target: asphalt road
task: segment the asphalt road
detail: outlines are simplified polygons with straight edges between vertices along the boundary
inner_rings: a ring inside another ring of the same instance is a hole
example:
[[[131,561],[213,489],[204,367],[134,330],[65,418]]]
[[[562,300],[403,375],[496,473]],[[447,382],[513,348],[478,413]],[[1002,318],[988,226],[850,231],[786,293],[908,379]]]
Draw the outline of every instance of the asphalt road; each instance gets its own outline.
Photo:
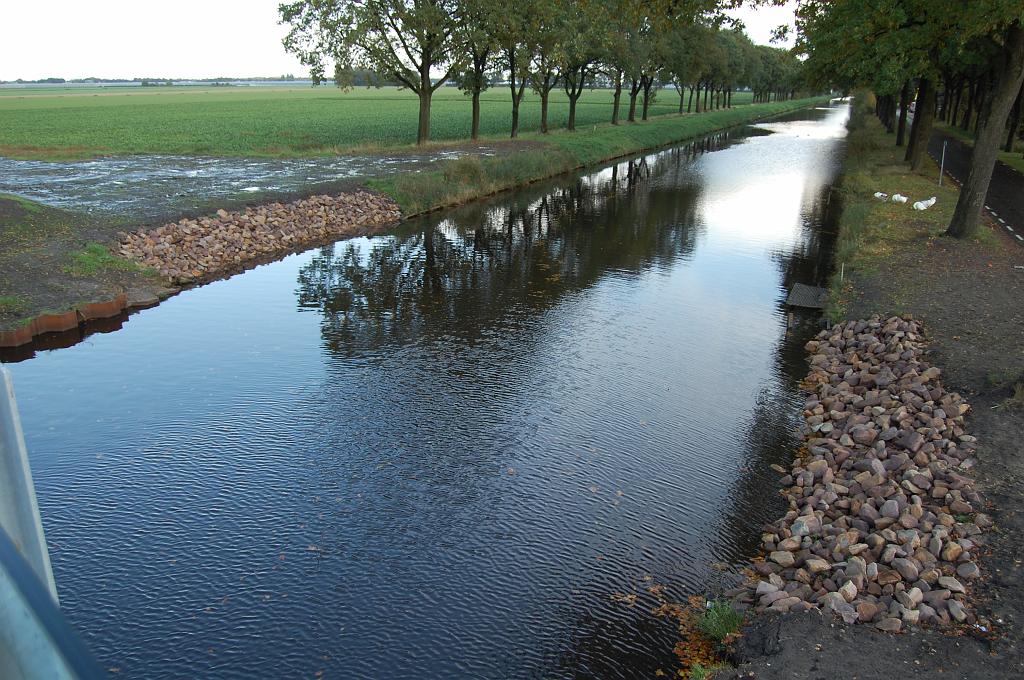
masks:
[[[995,221],[1011,235],[1017,244],[1024,247],[1024,175],[1002,162],[997,162],[994,171],[986,199],[985,208]],[[943,142],[947,142],[945,165],[946,173],[959,185],[966,179],[970,161],[971,147],[963,142],[936,129],[931,136],[928,152],[938,163],[941,159]]]

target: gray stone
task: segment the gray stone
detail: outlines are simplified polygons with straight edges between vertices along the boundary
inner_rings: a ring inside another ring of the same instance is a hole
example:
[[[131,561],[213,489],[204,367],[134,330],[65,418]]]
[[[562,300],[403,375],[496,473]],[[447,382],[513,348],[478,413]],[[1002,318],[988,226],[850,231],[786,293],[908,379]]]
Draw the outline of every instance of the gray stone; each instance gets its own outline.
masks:
[[[952,577],[943,576],[938,578],[938,585],[942,588],[946,589],[952,592],[961,593],[965,593],[966,591],[965,587],[956,579]]]
[[[890,498],[883,503],[880,509],[880,514],[885,517],[896,519],[900,516],[900,510],[898,502]]]
[[[795,559],[792,553],[787,551],[775,551],[769,554],[769,559],[783,567],[789,567],[793,565],[795,561]]]
[[[910,560],[903,558],[896,558],[892,560],[892,565],[899,573],[904,580],[911,582],[918,580],[919,574],[919,569]]]
[[[830,564],[825,560],[814,557],[805,560],[804,566],[810,573],[815,574],[827,571],[830,569]]]
[[[959,577],[967,579],[976,579],[981,577],[980,571],[977,565],[973,562],[963,562],[957,566],[956,572]]]
[[[883,618],[874,625],[880,630],[888,632],[899,632],[902,627],[902,623],[900,619],[894,618]]]

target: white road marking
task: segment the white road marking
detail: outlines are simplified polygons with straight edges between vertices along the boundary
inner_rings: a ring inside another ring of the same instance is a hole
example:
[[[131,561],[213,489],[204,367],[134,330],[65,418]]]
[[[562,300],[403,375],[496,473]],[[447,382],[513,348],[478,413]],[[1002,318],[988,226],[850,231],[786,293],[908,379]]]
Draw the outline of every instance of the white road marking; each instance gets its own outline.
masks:
[[[1000,223],[1005,224],[1005,220],[1003,218],[999,217],[997,217],[997,219]]]
[[[1023,241],[1024,241],[1024,237],[1023,237],[1019,234],[1014,234],[1017,239]]]

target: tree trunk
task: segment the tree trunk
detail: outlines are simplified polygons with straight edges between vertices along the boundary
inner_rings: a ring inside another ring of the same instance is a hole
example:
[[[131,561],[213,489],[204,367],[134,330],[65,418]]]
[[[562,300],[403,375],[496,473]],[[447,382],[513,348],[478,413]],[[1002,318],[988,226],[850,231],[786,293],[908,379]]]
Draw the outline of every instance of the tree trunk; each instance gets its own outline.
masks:
[[[433,92],[431,88],[429,79],[426,79],[419,95],[419,117],[418,126],[417,145],[423,145],[429,142],[430,134],[430,120],[431,100]]]
[[[947,124],[953,124],[956,120],[962,93],[962,79],[958,76],[954,82],[954,88],[950,105],[945,121]]]
[[[474,90],[472,94],[472,113],[471,136],[471,140],[477,140],[479,136],[480,122],[480,97],[481,93],[479,87],[473,89]]]
[[[978,87],[978,81],[972,79],[969,84],[967,95],[967,105],[962,119],[960,125],[961,129],[965,130],[969,129],[969,125],[972,114]]]
[[[907,147],[904,156],[904,162],[910,162],[913,155],[913,148],[916,141],[916,137],[920,119],[919,115],[921,106],[920,92],[919,90],[915,99],[916,105],[916,111],[911,123],[911,127],[907,141]],[[920,90],[920,82],[918,87]]]
[[[635,79],[631,79],[630,96],[630,100],[628,114],[628,122],[635,122],[636,107],[637,99],[640,90],[639,81]]]
[[[973,105],[976,112],[974,128],[974,134],[976,135],[982,120],[988,98],[989,79],[987,75],[981,78],[978,90],[977,102]]]
[[[567,127],[567,131],[575,131],[575,124],[576,110],[577,98],[570,96],[569,101],[569,109]]]
[[[701,112],[701,86],[699,81],[694,88],[696,92],[696,102],[694,110],[697,113]]]
[[[642,117],[642,121],[647,121],[649,116],[650,94],[654,79],[652,75],[651,77],[642,78],[643,88]]]
[[[733,88],[731,87],[730,87],[728,92],[727,101],[727,107],[731,109],[732,107],[731,101],[733,92]]]
[[[622,88],[622,71],[618,69],[615,80],[615,87],[613,100],[612,125],[619,125],[619,113]]]
[[[1022,88],[1017,95],[1009,121],[1009,129],[1004,149],[1008,153],[1012,153],[1014,149],[1014,142],[1021,124],[1022,108],[1022,97],[1024,97],[1024,88]]]
[[[919,171],[925,157],[934,119],[936,98],[935,85],[931,78],[921,78],[920,89],[918,103],[915,110],[915,121],[911,148],[912,152],[910,160],[912,171]]]
[[[705,86],[704,93],[703,110],[706,111],[708,110],[709,102],[709,95],[711,88],[711,84],[710,82]]]
[[[511,118],[511,128],[510,137],[515,139],[518,135],[519,119],[519,103],[513,95]]]
[[[678,109],[678,114],[683,114],[685,109],[685,87],[678,87],[679,100]]]
[[[941,104],[938,116],[940,120],[944,122],[947,120],[949,104],[951,97],[950,92],[951,88],[950,77],[943,75],[943,91],[941,100]]]
[[[1013,23],[1008,30],[998,65],[998,74],[984,111],[980,112],[981,121],[971,156],[971,163],[967,178],[964,183],[947,234],[959,238],[971,237],[978,229],[985,200],[998,154],[998,146],[1005,122],[1015,99],[1024,82],[1024,29],[1019,21]]]
[[[519,121],[519,114],[521,101],[525,86],[525,80],[519,84],[518,90],[515,84],[515,78],[514,75],[510,77],[510,85],[512,98],[511,132],[509,137],[514,138],[518,137]]]
[[[545,83],[545,87],[542,87],[541,96],[541,113],[540,130],[542,134],[548,134],[548,106],[550,90],[547,89]]]
[[[691,86],[689,89],[689,94],[687,108],[687,113],[691,113],[692,109],[694,93],[694,88]]]

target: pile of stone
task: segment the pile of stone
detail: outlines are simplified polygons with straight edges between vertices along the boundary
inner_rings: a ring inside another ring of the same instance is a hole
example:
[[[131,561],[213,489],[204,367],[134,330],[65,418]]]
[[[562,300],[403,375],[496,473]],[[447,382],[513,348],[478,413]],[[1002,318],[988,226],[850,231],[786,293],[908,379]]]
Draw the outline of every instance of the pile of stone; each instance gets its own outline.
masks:
[[[805,447],[782,479],[790,509],[782,519],[765,527],[762,539],[767,559],[754,565],[759,577],[739,591],[740,600],[757,610],[796,611],[818,608],[834,612],[848,623],[863,622],[888,631],[899,631],[904,625],[922,623],[977,622],[967,602],[971,581],[980,577],[976,558],[991,519],[980,511],[982,501],[963,472],[975,464],[976,439],[964,431],[964,416],[970,408],[958,394],[942,388],[939,369],[923,360],[926,347],[919,322],[909,318],[873,318],[824,331],[806,345],[812,368],[804,386],[810,393],[804,409]]]
[[[188,283],[238,269],[276,254],[295,251],[301,247],[365,233],[398,221],[401,216],[398,206],[388,197],[361,190],[336,196],[318,195],[286,204],[275,203],[233,212],[220,210],[213,216],[182,220],[150,230],[141,230],[121,235],[119,252],[126,257],[154,269],[176,283]]]

